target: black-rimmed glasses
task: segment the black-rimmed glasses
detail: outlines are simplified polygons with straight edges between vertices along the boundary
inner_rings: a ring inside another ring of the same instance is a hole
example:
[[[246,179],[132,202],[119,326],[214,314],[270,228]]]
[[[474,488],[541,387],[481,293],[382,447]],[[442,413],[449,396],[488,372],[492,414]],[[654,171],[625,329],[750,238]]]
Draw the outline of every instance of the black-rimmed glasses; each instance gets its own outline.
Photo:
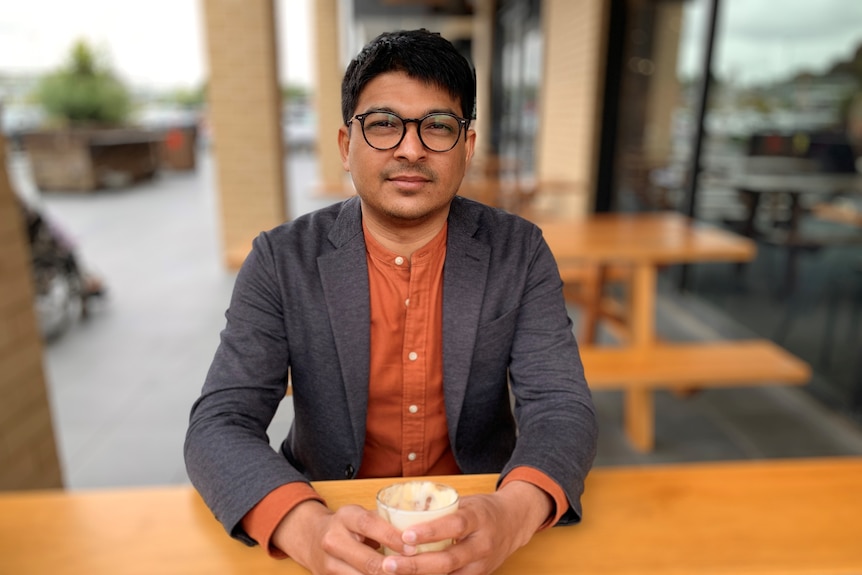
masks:
[[[407,124],[416,123],[420,141],[428,150],[436,152],[445,152],[454,148],[463,129],[465,136],[465,141],[470,120],[447,113],[432,113],[420,118],[408,119],[402,118],[393,112],[373,110],[362,114],[357,114],[351,120],[358,120],[365,140],[372,148],[379,150],[388,150],[398,147],[406,136]]]

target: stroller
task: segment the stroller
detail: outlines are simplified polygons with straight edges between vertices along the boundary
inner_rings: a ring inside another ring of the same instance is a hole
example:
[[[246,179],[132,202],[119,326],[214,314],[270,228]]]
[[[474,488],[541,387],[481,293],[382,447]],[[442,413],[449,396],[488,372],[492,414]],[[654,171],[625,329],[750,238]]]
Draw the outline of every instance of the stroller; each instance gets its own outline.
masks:
[[[90,300],[104,295],[105,289],[101,280],[83,270],[78,261],[72,243],[57,226],[47,220],[39,210],[18,198],[29,242],[34,283],[36,313],[42,335],[47,339],[56,338],[66,330],[74,320],[88,317]]]

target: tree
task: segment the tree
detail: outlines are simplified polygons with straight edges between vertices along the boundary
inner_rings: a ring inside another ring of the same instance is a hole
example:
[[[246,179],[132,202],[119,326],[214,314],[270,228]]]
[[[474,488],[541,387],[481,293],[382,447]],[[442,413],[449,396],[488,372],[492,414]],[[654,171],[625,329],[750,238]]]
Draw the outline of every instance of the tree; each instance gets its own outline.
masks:
[[[51,117],[71,125],[117,125],[126,121],[131,111],[132,103],[131,96],[127,88],[113,72],[102,57],[85,40],[79,40],[73,45],[67,63],[56,71],[42,78],[36,87],[35,99]]]

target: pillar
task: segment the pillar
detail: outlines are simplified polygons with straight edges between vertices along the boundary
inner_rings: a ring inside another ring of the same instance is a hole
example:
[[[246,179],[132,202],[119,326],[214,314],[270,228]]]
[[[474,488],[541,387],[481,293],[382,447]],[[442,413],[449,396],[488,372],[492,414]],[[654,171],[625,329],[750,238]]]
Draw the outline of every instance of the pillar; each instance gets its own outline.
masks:
[[[322,194],[339,196],[352,194],[351,188],[342,165],[337,142],[337,133],[343,122],[341,112],[341,84],[345,67],[340,58],[340,41],[339,34],[342,29],[338,9],[339,0],[315,0],[313,10],[315,51],[316,55],[316,74],[315,104],[317,115],[319,139],[317,149],[319,177],[319,190]]]
[[[19,489],[41,489],[62,487],[62,477],[55,440],[50,407],[42,365],[43,346],[34,310],[34,293],[29,250],[20,210],[10,184],[6,168],[6,141],[0,136],[0,295],[0,416],[0,490]]]
[[[206,0],[202,3],[209,70],[209,120],[213,135],[213,147],[216,182],[221,213],[221,226],[224,261],[229,268],[237,268],[247,255],[254,237],[261,231],[275,227],[287,219],[282,121],[282,100],[278,77],[276,32],[273,0]]]
[[[544,0],[541,7],[544,44],[544,82],[542,88],[537,146],[537,179],[541,182],[552,182],[556,189],[567,188],[565,210],[573,215],[586,215],[591,209],[597,174],[606,54],[607,24],[609,13],[609,0]]]

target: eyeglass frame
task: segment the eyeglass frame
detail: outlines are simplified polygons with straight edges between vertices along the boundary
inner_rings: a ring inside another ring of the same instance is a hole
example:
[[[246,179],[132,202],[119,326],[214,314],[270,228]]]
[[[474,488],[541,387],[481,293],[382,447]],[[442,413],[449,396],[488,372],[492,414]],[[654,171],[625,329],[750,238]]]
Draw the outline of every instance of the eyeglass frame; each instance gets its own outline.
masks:
[[[440,153],[445,153],[452,150],[457,145],[463,131],[465,143],[467,140],[467,136],[471,119],[460,117],[452,113],[446,112],[432,112],[420,118],[403,118],[395,112],[388,110],[374,109],[360,114],[356,114],[348,120],[347,124],[348,128],[354,120],[358,120],[360,125],[363,138],[370,148],[380,151],[386,151],[394,149],[401,145],[407,132],[407,125],[410,123],[416,123],[417,127],[417,135],[424,148],[431,152]],[[435,150],[429,147],[424,141],[421,134],[420,126],[423,121],[430,117],[444,115],[454,118],[458,121],[459,129],[459,134],[454,140],[452,146],[445,150]],[[402,122],[402,133],[397,143],[387,148],[380,148],[371,144],[368,140],[365,130],[365,119],[370,115],[376,113],[382,113],[394,116]]]

